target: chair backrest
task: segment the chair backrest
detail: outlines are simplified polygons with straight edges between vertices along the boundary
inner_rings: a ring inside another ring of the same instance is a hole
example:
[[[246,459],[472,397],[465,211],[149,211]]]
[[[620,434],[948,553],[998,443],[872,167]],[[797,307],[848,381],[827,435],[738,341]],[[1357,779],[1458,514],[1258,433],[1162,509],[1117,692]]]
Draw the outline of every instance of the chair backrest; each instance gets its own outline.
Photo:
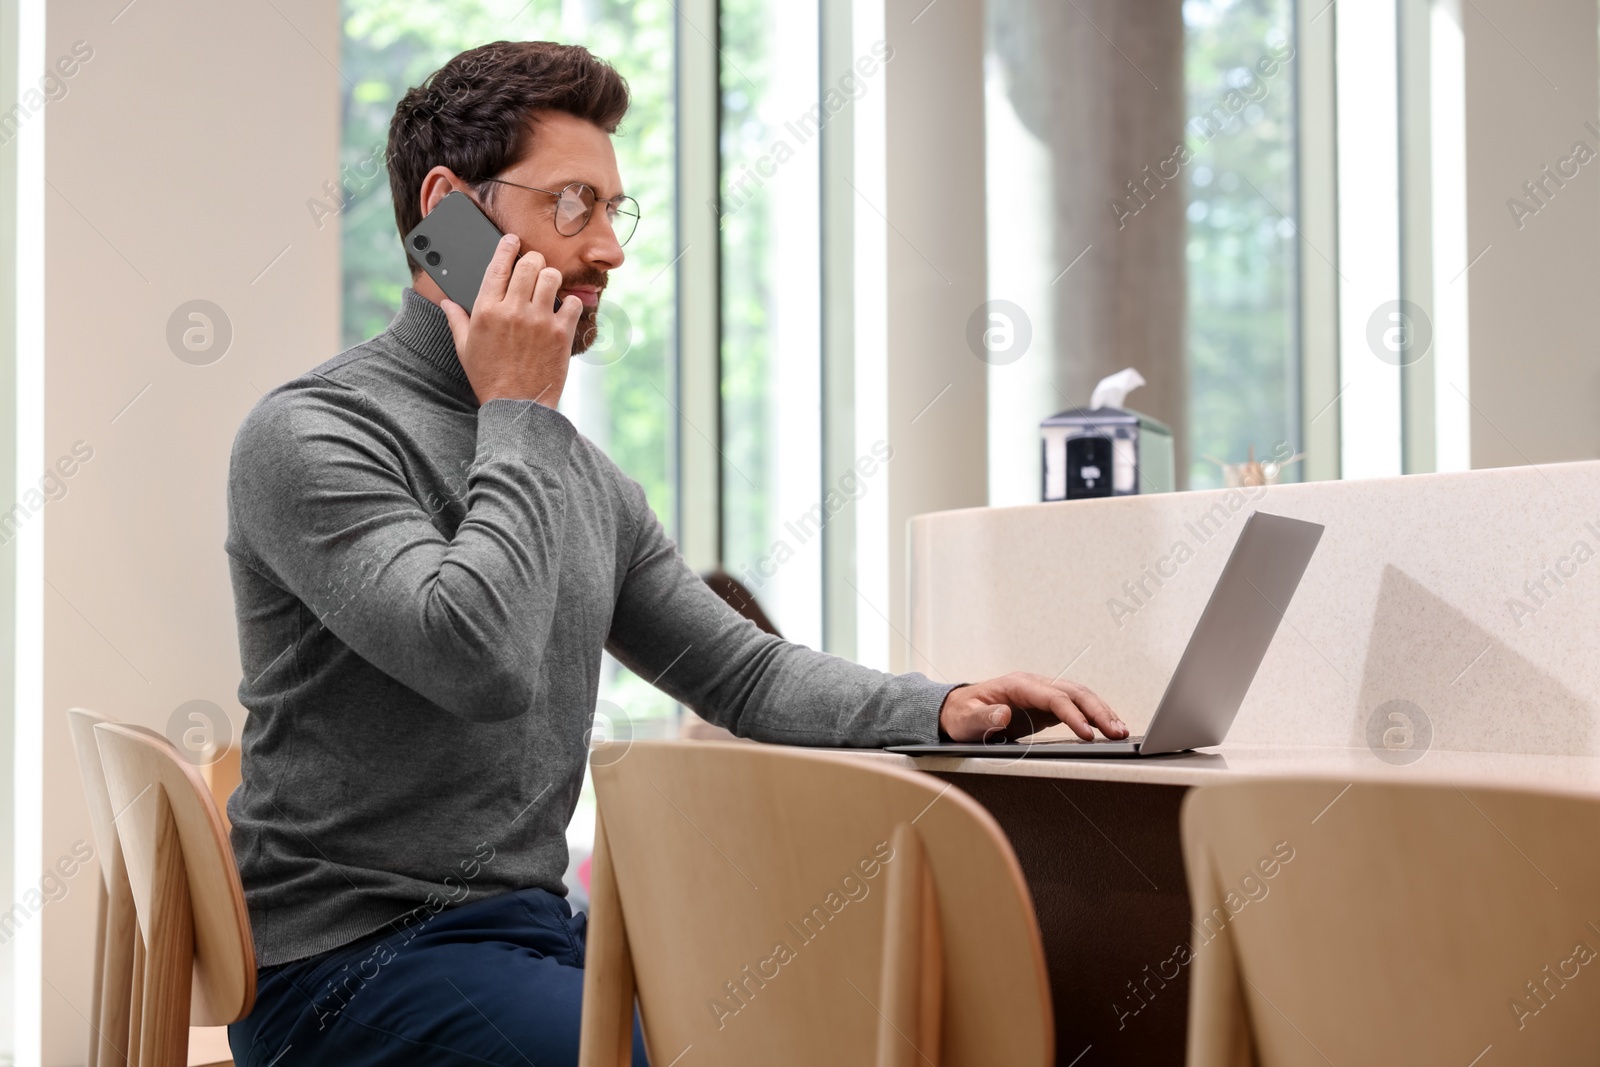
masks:
[[[760,606],[752,592],[740,581],[719,568],[705,573],[700,576],[724,602],[741,616],[753,622],[764,632],[778,636],[779,632]]]
[[[94,731],[94,725],[109,721],[94,712],[76,708],[67,711],[69,727],[85,793],[101,879],[95,951],[95,973],[90,1025],[88,1067],[123,1067],[137,1038],[137,1022],[130,1025],[135,979],[136,913]]]
[[[200,774],[158,733],[127,724],[99,723],[94,729],[145,949],[140,1067],[183,1065],[190,1025],[215,1026],[230,1023],[248,1013],[254,1001],[256,969],[253,943],[240,880],[218,811]]]
[[[1593,1063],[1600,1039],[1600,800],[1449,785],[1297,780],[1244,782],[1197,789],[1186,798],[1182,819],[1183,847],[1194,911],[1190,958],[1177,961],[1192,968],[1188,1062],[1193,1067],[1406,1063]]]
[[[630,1025],[636,992],[652,1063],[670,1064],[691,1045],[695,1065],[853,1063],[1028,1067],[1053,1063],[1053,1020],[1043,952],[1032,903],[1014,854],[992,816],[951,785],[871,757],[742,744],[639,741],[598,746],[591,761],[598,806],[580,1060],[584,1067],[611,1067],[628,1062]]]
[[[206,784],[221,819],[225,832],[231,830],[231,824],[227,812],[227,804],[231,795],[242,782],[242,750],[236,745],[228,745],[213,750],[213,758],[199,766],[199,771]]]

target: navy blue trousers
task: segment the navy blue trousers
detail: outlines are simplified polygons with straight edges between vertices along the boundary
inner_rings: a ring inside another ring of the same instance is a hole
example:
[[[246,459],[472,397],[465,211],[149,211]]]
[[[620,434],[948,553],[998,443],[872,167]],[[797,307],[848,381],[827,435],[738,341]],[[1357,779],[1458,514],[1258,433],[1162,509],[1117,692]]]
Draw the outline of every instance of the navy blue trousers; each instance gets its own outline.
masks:
[[[230,1045],[238,1067],[363,1067],[398,1064],[576,1067],[578,1056],[587,915],[572,915],[564,898],[530,888],[444,910],[400,932],[389,928],[327,953],[258,970],[258,994],[251,1014],[228,1028]],[[647,1067],[643,1042],[636,1016],[632,1054],[635,1067]]]

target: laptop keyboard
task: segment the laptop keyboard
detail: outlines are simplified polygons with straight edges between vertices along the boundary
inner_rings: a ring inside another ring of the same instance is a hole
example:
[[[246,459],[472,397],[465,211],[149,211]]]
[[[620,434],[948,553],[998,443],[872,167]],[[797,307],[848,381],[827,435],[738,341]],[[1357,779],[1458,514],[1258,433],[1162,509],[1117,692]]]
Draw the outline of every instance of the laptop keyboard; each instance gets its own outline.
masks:
[[[1118,739],[1107,738],[1102,736],[1087,741],[1076,737],[1043,739],[1036,741],[1023,741],[1024,744],[1072,744],[1087,745],[1110,744],[1131,744],[1142,743],[1145,735],[1130,735],[1129,737]]]

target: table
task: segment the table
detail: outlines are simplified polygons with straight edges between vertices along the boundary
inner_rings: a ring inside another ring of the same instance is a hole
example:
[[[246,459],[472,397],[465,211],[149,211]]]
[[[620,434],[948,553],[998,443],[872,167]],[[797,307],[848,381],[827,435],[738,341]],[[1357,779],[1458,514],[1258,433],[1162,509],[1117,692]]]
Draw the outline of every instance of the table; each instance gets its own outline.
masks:
[[[1032,892],[1043,939],[1056,1019],[1058,1065],[1084,1067],[1108,1064],[1183,1064],[1187,1017],[1187,968],[1167,981],[1158,974],[1177,946],[1189,942],[1190,910],[1179,837],[1181,803],[1189,788],[1254,777],[1291,777],[1327,780],[1330,810],[1347,791],[1365,782],[1413,781],[1527,789],[1600,797],[1600,757],[1515,754],[1432,750],[1406,766],[1387,764],[1366,748],[1225,745],[1202,753],[1134,760],[1021,760],[915,757],[877,752],[856,754],[927,773],[956,784],[988,809],[1008,835]]]

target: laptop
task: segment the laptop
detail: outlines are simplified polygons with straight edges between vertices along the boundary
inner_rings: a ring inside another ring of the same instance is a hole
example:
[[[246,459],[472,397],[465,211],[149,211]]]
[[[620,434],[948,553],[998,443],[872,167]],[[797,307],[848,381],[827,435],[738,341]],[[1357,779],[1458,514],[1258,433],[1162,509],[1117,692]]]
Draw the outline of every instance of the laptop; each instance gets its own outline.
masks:
[[[1257,511],[1248,517],[1144,735],[1122,739],[1013,741],[998,739],[975,743],[950,742],[890,746],[887,751],[912,755],[1023,758],[1128,758],[1175,754],[1223,742],[1324,530],[1321,525]]]

